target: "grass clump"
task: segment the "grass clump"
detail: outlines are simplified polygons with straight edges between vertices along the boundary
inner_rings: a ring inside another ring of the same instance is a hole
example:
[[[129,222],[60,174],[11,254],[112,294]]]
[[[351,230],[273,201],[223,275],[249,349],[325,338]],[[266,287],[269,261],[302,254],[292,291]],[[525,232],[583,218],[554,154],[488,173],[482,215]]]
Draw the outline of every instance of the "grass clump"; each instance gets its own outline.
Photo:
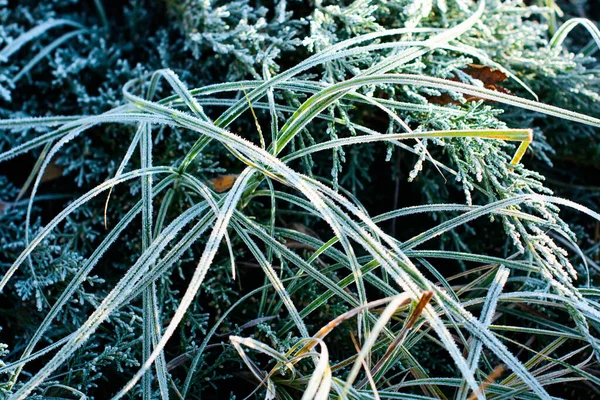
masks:
[[[27,1],[2,8],[1,92],[6,104],[1,110],[0,162],[5,166],[0,187],[0,288],[2,300],[1,394],[7,398],[190,398],[259,395],[269,398],[512,398],[529,399],[596,395],[598,388],[597,363],[600,358],[598,287],[598,197],[593,195],[594,156],[598,151],[598,76],[594,54],[600,46],[600,33],[592,20],[568,17],[593,11],[585,2],[462,1],[361,0],[342,2],[170,1],[160,5],[56,0],[42,4]]]

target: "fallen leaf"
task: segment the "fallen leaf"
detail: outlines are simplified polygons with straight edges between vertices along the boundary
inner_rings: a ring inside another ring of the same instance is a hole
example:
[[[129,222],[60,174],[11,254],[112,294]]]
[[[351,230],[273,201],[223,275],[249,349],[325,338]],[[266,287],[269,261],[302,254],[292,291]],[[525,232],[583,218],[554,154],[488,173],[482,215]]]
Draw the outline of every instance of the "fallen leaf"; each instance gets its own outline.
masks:
[[[59,178],[62,177],[63,173],[63,167],[59,166],[53,162],[52,162],[47,165],[47,166],[41,179],[41,183],[48,182]]]
[[[217,193],[221,193],[226,191],[230,189],[234,184],[235,180],[238,176],[238,174],[230,174],[226,175],[221,175],[207,181],[212,184],[213,188]]]
[[[461,70],[473,78],[481,81],[486,89],[502,93],[510,93],[507,89],[497,84],[501,83],[507,79],[507,75],[499,69],[494,69],[488,66],[477,64],[469,64],[468,68]],[[428,101],[434,104],[442,105],[451,104],[461,104],[447,93],[443,93],[439,96],[434,96],[428,97]],[[468,102],[482,100],[482,98],[475,96],[464,95],[465,100]],[[459,81],[456,76],[450,79],[453,81]],[[485,101],[494,102],[491,100],[487,100]]]
[[[469,68],[462,70],[467,74],[474,78],[479,80],[483,82],[485,87],[493,86],[506,80],[507,76],[505,73],[498,69],[493,69],[488,66],[476,64],[468,64]]]

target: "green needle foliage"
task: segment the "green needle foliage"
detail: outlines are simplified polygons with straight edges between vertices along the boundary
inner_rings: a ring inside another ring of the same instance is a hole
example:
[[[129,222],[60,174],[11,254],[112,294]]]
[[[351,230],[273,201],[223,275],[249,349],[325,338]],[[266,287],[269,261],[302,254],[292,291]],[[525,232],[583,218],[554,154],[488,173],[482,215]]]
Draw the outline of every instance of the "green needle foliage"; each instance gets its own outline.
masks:
[[[600,117],[600,77],[595,54],[600,48],[600,30],[585,16],[594,6],[583,2],[503,0],[205,1],[128,2],[57,0],[46,2],[0,3],[0,130],[0,343],[0,397],[5,398],[196,398],[261,396],[270,399],[519,399],[590,398],[600,393],[599,208],[597,181]]]

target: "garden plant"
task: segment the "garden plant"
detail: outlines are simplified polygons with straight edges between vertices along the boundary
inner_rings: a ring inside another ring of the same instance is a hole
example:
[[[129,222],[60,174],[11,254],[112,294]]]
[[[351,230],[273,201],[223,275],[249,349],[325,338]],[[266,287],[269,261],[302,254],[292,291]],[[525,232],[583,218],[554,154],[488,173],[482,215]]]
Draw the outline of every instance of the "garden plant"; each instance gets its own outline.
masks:
[[[600,32],[594,19],[600,8],[594,0],[128,0],[0,0],[0,399],[207,399],[211,398],[322,399],[592,399],[600,396],[600,66]]]

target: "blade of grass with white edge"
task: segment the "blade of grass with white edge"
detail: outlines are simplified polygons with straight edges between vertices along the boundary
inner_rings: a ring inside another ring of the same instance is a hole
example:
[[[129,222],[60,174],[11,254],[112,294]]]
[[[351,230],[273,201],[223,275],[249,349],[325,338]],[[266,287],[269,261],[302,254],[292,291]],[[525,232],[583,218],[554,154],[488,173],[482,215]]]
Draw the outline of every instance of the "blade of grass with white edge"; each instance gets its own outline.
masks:
[[[142,314],[143,324],[143,356],[145,360],[150,354],[153,347],[157,342],[161,332],[160,327],[160,315],[156,298],[156,287],[154,283],[144,291],[142,304],[143,310]],[[153,184],[151,175],[146,175],[141,177],[142,207],[142,252],[147,251],[153,240]],[[140,151],[141,167],[145,169],[152,167],[152,133],[151,126],[145,122],[140,125],[141,136],[140,141]],[[164,352],[161,352],[155,365],[162,399],[169,399],[167,378],[166,363]],[[152,375],[150,370],[144,375],[142,391],[144,400],[150,399],[152,395]]]
[[[316,340],[321,349],[319,356],[319,360],[303,393],[302,400],[324,400],[329,398],[330,391],[332,383],[332,374],[329,362],[329,353],[326,344],[321,340]]]
[[[75,37],[88,32],[88,29],[79,29],[74,31],[66,33],[46,46],[29,61],[12,79],[13,84],[17,82],[45,57],[51,53],[54,50],[59,47],[66,42]]]
[[[147,359],[158,342],[161,335],[161,329],[160,312],[158,306],[156,290],[156,286],[154,282],[143,291],[143,312],[142,316],[143,322],[143,359]],[[142,199],[142,251],[146,251],[150,246],[153,240],[153,187],[152,176],[145,176],[141,177]],[[141,132],[140,145],[140,152],[142,168],[148,168],[152,166],[152,132],[151,125],[147,123],[142,123],[139,128]],[[155,365],[162,400],[169,399],[168,376],[164,351],[161,351]],[[152,375],[150,370],[143,376],[142,387],[143,399],[150,399],[152,395]],[[161,71],[153,75],[145,97],[150,100],[154,97]],[[195,115],[204,115],[201,110]],[[181,96],[184,93],[176,93]],[[165,78],[169,80],[169,75]],[[150,265],[150,269],[154,266]]]
[[[170,119],[145,113],[133,112],[126,112],[131,106],[127,106],[117,107],[117,108],[103,114],[95,116],[78,118],[74,121],[66,122],[61,128],[39,136],[27,142],[12,148],[0,154],[0,162],[6,161],[19,155],[41,146],[55,139],[61,138],[73,130],[81,129],[84,125],[88,126],[80,132],[102,123],[137,124],[143,122],[165,125],[172,123]],[[5,120],[7,128],[15,124],[20,124],[19,120]],[[44,125],[33,122],[31,125],[25,125],[23,127]],[[49,120],[50,126],[54,125],[55,118]],[[0,124],[4,121],[0,120]]]
[[[330,92],[344,91],[352,87],[377,84],[384,82],[402,85],[410,85],[418,87],[426,87],[454,91],[509,105],[515,106],[548,115],[577,122],[596,127],[600,127],[600,120],[596,118],[572,111],[542,103],[529,100],[516,96],[499,92],[484,88],[459,82],[422,75],[406,74],[385,74],[383,75],[371,75],[367,77],[359,77],[333,85],[324,90]]]
[[[466,137],[516,141],[529,145],[533,139],[533,131],[530,129],[495,129],[491,130],[462,130],[436,131],[416,132],[397,134],[389,134],[369,135],[355,136],[327,141],[300,149],[280,159],[284,162],[288,162],[308,154],[311,154],[316,152],[348,145],[397,140],[422,139],[433,137],[438,138],[451,138]],[[524,151],[520,150],[515,155],[511,164],[517,164],[522,156]]]
[[[143,124],[138,127],[138,128],[130,144],[115,173],[114,177],[117,178],[122,174],[134,153],[139,143],[143,133]],[[108,192],[104,207],[104,225],[105,229],[108,229],[108,216],[107,218],[108,207],[113,188],[111,188]]]
[[[561,26],[556,32],[550,41],[549,46],[552,48],[557,48],[561,46],[571,31],[576,27],[580,25],[584,27],[590,34],[598,47],[600,49],[600,31],[596,25],[591,21],[587,19],[583,18],[572,18],[561,25]]]
[[[0,119],[0,129],[7,130],[28,129],[38,127],[48,127],[60,125],[70,122],[77,121],[85,117],[75,115],[73,116],[62,116],[40,117],[33,117],[9,119]]]
[[[30,361],[34,360],[60,347],[64,344],[71,339],[72,335],[69,335],[43,348],[32,354],[22,358],[17,361],[10,363],[6,364],[0,368],[0,373],[7,373],[16,370],[22,369],[22,367]],[[13,384],[10,380],[7,385],[7,389],[11,389]]]
[[[36,38],[45,34],[49,30],[63,26],[69,26],[85,30],[85,27],[78,23],[69,20],[61,19],[56,19],[58,20],[51,19],[34,27],[6,45],[0,52],[0,60],[6,61],[11,55],[17,51],[24,45],[30,41],[36,39]]]
[[[508,279],[510,272],[506,267],[501,266],[496,273],[494,280],[490,286],[483,309],[482,308],[480,319],[485,326],[489,326],[496,311],[497,299]],[[469,362],[474,373],[478,365],[482,350],[482,344],[478,339],[474,339],[472,343],[468,358],[468,362]],[[462,383],[456,398],[461,399],[465,399],[468,393],[465,385]]]

